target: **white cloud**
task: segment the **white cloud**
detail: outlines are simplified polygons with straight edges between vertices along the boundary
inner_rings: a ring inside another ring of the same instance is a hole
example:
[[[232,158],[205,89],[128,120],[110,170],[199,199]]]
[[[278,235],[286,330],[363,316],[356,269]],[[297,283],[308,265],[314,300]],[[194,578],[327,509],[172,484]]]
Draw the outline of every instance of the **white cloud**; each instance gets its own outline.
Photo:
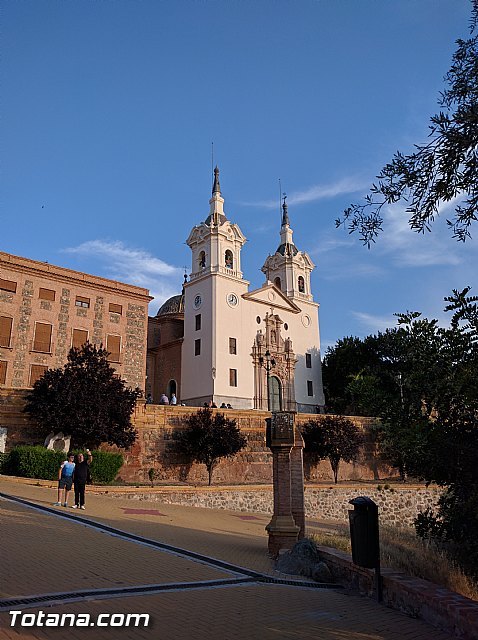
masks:
[[[173,295],[177,294],[182,282],[182,270],[178,267],[170,265],[142,249],[132,248],[119,241],[92,240],[83,243],[76,247],[67,248],[62,251],[81,257],[95,260],[95,273],[100,272],[105,277],[147,288],[154,299],[154,308]]]
[[[288,193],[287,201],[289,205],[298,205],[330,198],[349,193],[354,193],[366,189],[368,185],[362,181],[360,181],[356,178],[351,178],[347,177],[341,179],[334,183],[326,185],[318,184],[301,191],[293,192]],[[243,202],[242,204],[246,206],[258,206],[271,209],[280,208],[277,199],[254,202]]]
[[[378,239],[376,245],[380,253],[391,255],[396,265],[406,267],[453,266],[460,265],[464,259],[463,245],[452,238],[450,232],[444,225],[442,220],[435,220],[431,232],[418,233],[411,230],[409,224],[409,216],[405,206],[395,205],[386,208],[383,213],[384,222],[383,227],[384,231]],[[441,208],[441,214],[455,205],[452,203],[448,203]]]
[[[383,331],[388,328],[392,328],[397,325],[397,320],[393,313],[386,315],[373,315],[368,313],[356,311],[352,311],[351,313],[363,328],[369,333],[373,333],[379,331]]]

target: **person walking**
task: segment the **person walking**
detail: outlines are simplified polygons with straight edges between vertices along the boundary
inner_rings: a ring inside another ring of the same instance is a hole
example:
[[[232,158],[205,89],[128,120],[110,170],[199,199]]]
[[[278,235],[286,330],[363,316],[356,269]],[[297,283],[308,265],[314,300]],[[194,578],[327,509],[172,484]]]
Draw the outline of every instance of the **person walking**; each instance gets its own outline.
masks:
[[[89,449],[86,449],[87,459],[86,461],[82,453],[77,454],[77,462],[75,466],[73,475],[75,499],[75,503],[73,508],[79,508],[83,510],[85,509],[85,492],[89,471],[89,466],[93,459],[92,455]]]
[[[61,506],[68,507],[68,494],[72,487],[73,475],[75,467],[74,458],[74,454],[69,454],[67,459],[60,465],[58,477],[59,477],[57,502],[54,503],[54,506]],[[62,493],[63,495],[63,503],[62,500]]]
[[[175,394],[174,393],[171,395],[170,404],[171,405],[176,405],[177,403],[177,398]]]

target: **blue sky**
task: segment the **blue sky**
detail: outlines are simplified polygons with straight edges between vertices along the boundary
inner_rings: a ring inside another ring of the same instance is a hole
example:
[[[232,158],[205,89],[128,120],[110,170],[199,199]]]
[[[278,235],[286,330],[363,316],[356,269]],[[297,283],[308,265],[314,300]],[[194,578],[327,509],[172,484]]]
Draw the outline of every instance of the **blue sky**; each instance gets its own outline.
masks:
[[[211,141],[219,168],[226,212],[249,239],[242,252],[243,273],[254,288],[263,284],[262,263],[279,246],[279,177],[288,196],[290,218],[297,247],[308,252],[317,266],[312,278],[314,297],[320,304],[321,335],[324,347],[347,335],[363,336],[394,324],[393,313],[410,309],[443,319],[443,299],[453,288],[476,287],[478,256],[476,237],[462,246],[450,237],[445,224],[446,210],[431,234],[418,235],[409,230],[401,205],[387,211],[382,237],[369,252],[357,238],[335,228],[334,221],[347,205],[358,200],[396,150],[407,151],[427,137],[429,116],[438,110],[437,99],[458,38],[468,36],[469,0],[241,0],[8,0],[1,5],[1,131],[0,250],[148,287],[156,297],[149,310],[154,315],[162,300],[180,291],[184,266],[190,267],[190,253],[185,241],[192,226],[207,218],[211,184]]]

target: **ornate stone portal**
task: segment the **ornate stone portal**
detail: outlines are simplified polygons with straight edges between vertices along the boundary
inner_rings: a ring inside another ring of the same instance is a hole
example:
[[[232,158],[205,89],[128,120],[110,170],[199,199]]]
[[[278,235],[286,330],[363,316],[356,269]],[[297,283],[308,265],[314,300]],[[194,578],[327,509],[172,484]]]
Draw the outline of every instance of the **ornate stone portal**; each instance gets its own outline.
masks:
[[[281,549],[291,549],[297,541],[305,536],[305,518],[304,495],[303,462],[302,457],[303,441],[299,431],[295,426],[295,412],[274,412],[267,425],[266,440],[273,454],[273,481],[274,509],[272,518],[266,529],[269,534],[268,548],[271,556],[277,557]]]
[[[254,371],[254,408],[263,410],[280,411],[296,411],[294,380],[295,366],[298,360],[293,351],[291,338],[282,338],[283,322],[277,314],[267,312],[264,319],[265,327],[265,333],[258,331],[252,348],[252,355]],[[268,370],[264,365],[264,357],[269,353],[271,365]]]

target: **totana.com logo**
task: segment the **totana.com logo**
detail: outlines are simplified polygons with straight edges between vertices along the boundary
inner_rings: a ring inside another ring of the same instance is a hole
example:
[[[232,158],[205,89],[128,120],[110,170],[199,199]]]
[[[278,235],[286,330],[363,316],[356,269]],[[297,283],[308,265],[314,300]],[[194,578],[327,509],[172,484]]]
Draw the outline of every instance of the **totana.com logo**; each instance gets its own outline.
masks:
[[[72,614],[74,613],[46,613],[41,610],[36,613],[25,613],[16,610],[8,612],[12,618],[10,626],[33,627],[89,627],[93,626],[104,627],[137,627],[141,626],[146,627],[149,625],[149,614],[124,613],[100,614],[96,617],[86,613]]]

